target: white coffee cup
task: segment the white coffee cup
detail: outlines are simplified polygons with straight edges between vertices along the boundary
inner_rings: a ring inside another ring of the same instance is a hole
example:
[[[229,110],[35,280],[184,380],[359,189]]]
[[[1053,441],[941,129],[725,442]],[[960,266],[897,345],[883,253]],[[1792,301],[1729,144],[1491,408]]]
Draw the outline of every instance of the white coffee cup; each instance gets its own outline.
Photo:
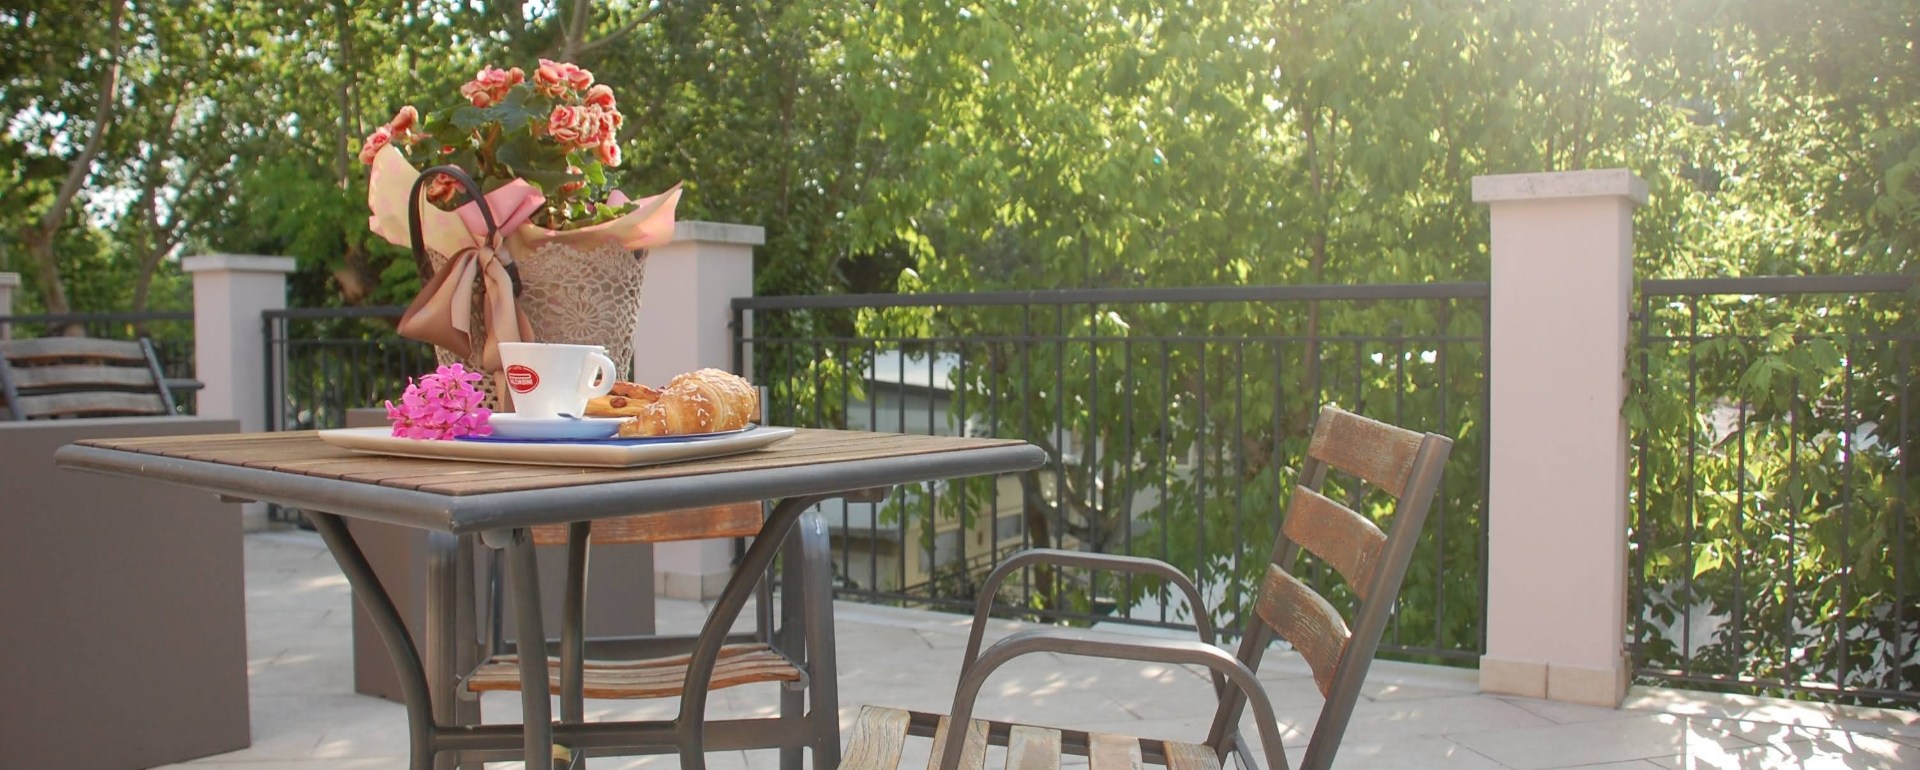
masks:
[[[550,418],[565,414],[582,417],[588,400],[609,393],[616,379],[617,367],[602,346],[543,343],[517,343],[501,342],[499,346],[507,386],[510,392],[515,415],[533,418]]]

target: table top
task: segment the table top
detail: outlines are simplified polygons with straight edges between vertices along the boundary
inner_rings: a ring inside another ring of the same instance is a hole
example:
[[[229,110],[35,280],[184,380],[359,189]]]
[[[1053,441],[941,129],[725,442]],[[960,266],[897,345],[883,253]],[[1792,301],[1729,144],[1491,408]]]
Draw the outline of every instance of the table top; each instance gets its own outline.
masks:
[[[84,440],[58,450],[55,463],[63,467],[156,480],[237,497],[457,534],[796,496],[829,495],[915,482],[1028,470],[1046,462],[1042,450],[1018,440],[799,429],[792,438],[760,451],[671,464],[619,469],[513,465],[361,454],[322,442],[313,431]]]

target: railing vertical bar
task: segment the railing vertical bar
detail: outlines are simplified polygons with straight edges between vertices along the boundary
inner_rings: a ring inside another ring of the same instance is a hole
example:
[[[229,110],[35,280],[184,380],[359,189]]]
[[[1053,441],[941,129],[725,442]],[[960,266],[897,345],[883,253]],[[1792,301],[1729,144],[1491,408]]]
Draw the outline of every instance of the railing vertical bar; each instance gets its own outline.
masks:
[[[1695,603],[1694,577],[1697,546],[1695,528],[1697,509],[1698,478],[1696,457],[1699,440],[1697,415],[1699,407],[1698,390],[1699,364],[1696,349],[1699,342],[1699,296],[1688,297],[1689,314],[1688,323],[1687,434],[1686,471],[1685,476],[1687,487],[1683,541],[1685,553],[1683,577],[1682,613],[1682,672],[1686,675],[1693,675],[1694,649],[1692,643],[1692,625]]]
[[[1448,495],[1443,492],[1434,496],[1431,528],[1435,534],[1435,614],[1433,636],[1437,647],[1446,643],[1446,560]],[[1435,389],[1438,419],[1435,431],[1454,436],[1449,410],[1451,386],[1448,368],[1447,342],[1435,343],[1435,360],[1436,380],[1441,386]],[[1438,298],[1435,302],[1438,332],[1442,337],[1450,333],[1451,301]]]
[[[1855,500],[1854,477],[1858,447],[1857,434],[1862,421],[1852,399],[1853,381],[1858,338],[1848,333],[1843,354],[1841,386],[1841,414],[1846,417],[1839,433],[1843,451],[1841,503],[1840,509],[1841,533],[1839,576],[1839,602],[1835,614],[1839,624],[1836,635],[1836,646],[1838,650],[1838,668],[1835,674],[1835,684],[1846,690],[1850,675],[1851,655],[1850,622],[1854,609],[1851,603],[1855,560],[1853,552],[1852,517]]]
[[[1393,374],[1393,425],[1407,426],[1405,410],[1406,376],[1405,365],[1406,344],[1403,333],[1398,340],[1389,347],[1393,352],[1392,370]],[[1401,619],[1404,615],[1396,610],[1390,616],[1392,645],[1399,646],[1403,644]],[[1443,592],[1435,590],[1436,597]],[[1444,497],[1442,494],[1434,497]]]
[[[1097,482],[1101,461],[1096,450],[1101,422],[1099,418],[1100,372],[1099,342],[1094,339],[1101,336],[1098,303],[1090,303],[1088,307],[1086,342],[1088,367],[1087,378],[1087,411],[1083,441],[1083,461],[1090,469],[1085,487],[1088,498],[1089,523],[1096,551],[1107,552],[1106,544],[1111,537],[1104,518],[1107,511],[1108,490]],[[1089,608],[1097,611],[1096,603],[1105,575],[1097,568],[1088,575],[1090,599]],[[1126,526],[1122,514],[1122,526]]]
[[[1172,461],[1169,424],[1172,416],[1163,413],[1159,434],[1160,444],[1160,494],[1157,509],[1157,529],[1160,535],[1159,550],[1163,557],[1170,554],[1169,531],[1171,527],[1171,469]],[[1170,409],[1174,401],[1171,385],[1171,342],[1163,338],[1160,342],[1160,396],[1163,403]],[[1159,621],[1163,623],[1168,621],[1167,609],[1171,593],[1163,588],[1161,592],[1160,613]],[[1196,608],[1193,612],[1203,611]]]
[[[1491,445],[1489,427],[1491,423],[1491,373],[1494,362],[1491,347],[1492,316],[1489,299],[1481,299],[1479,303],[1480,333],[1479,342],[1483,357],[1480,396],[1479,423],[1483,427],[1479,442],[1480,491],[1475,542],[1477,570],[1477,600],[1480,611],[1475,613],[1475,639],[1479,651],[1483,653],[1487,650],[1487,626],[1485,609],[1488,604],[1489,582],[1489,560],[1490,474],[1486,471],[1490,468]]]
[[[1132,524],[1134,502],[1137,498],[1136,459],[1134,424],[1134,392],[1136,380],[1134,365],[1133,341],[1130,336],[1122,341],[1123,378],[1122,399],[1123,420],[1120,447],[1123,463],[1122,498],[1125,502],[1122,519],[1126,522],[1123,534],[1123,546],[1125,553],[1130,555],[1134,553],[1134,528]],[[1134,596],[1133,573],[1123,573],[1122,594],[1130,599]],[[1131,607],[1127,607],[1126,615],[1131,616]]]
[[[1020,393],[1022,402],[1021,415],[1021,438],[1030,441],[1034,439],[1031,402],[1032,388],[1032,305],[1023,303],[1020,307],[1021,329],[1019,348],[1021,355]],[[1028,547],[1046,547],[1051,544],[1034,542],[1030,519],[1032,512],[1028,510],[1029,498],[1039,496],[1025,494],[1027,481],[1022,480],[1023,491],[1021,510],[1021,530],[1023,543]],[[1030,607],[1035,592],[1032,569],[1022,569],[1022,595]],[[1037,485],[1040,471],[1026,471]]]
[[[1895,579],[1894,645],[1888,649],[1888,667],[1891,689],[1920,691],[1920,679],[1911,686],[1906,685],[1905,668],[1898,663],[1908,647],[1907,633],[1913,605],[1906,590],[1911,578],[1911,550],[1907,547],[1908,537],[1906,523],[1911,515],[1913,501],[1909,498],[1908,489],[1911,482],[1912,453],[1915,448],[1910,431],[1912,374],[1915,370],[1912,355],[1913,339],[1894,340],[1900,373],[1898,400],[1898,437],[1899,457],[1897,461],[1899,482],[1895,486],[1892,535]]]
[[[1643,668],[1647,666],[1645,643],[1648,632],[1646,620],[1647,558],[1651,544],[1651,523],[1649,519],[1649,444],[1657,434],[1645,416],[1653,413],[1655,396],[1651,376],[1651,356],[1653,316],[1651,294],[1642,291],[1640,315],[1636,321],[1639,340],[1640,390],[1636,397],[1642,400],[1643,424],[1637,429],[1635,483],[1637,490],[1634,533],[1637,546],[1634,550],[1631,563],[1630,617],[1632,665]]]
[[[1056,340],[1054,344],[1054,368],[1053,399],[1055,412],[1051,433],[1047,438],[1048,445],[1056,448],[1055,484],[1055,502],[1049,532],[1056,542],[1064,542],[1069,491],[1066,468],[1067,464],[1065,453],[1069,438],[1065,435],[1066,427],[1065,404],[1067,400],[1064,373],[1065,368],[1066,304],[1055,304],[1054,309],[1053,335]],[[1057,610],[1063,606],[1060,575],[1055,571],[1049,589],[1048,606]]]
[[[1788,563],[1796,563],[1799,557],[1799,524],[1801,508],[1797,495],[1797,488],[1800,413],[1803,400],[1799,385],[1799,376],[1790,377],[1789,395],[1790,399],[1787,425],[1788,437],[1788,458],[1786,470],[1787,514],[1784,522],[1788,536]],[[1785,599],[1785,612],[1782,619],[1782,637],[1791,645],[1798,641],[1795,631],[1795,614],[1797,610],[1800,581],[1799,575],[1790,573],[1786,576]],[[1783,680],[1796,681],[1798,677],[1794,673],[1796,656],[1788,655],[1783,660]]]
[[[1196,492],[1195,497],[1197,543],[1196,566],[1194,580],[1200,595],[1206,596],[1209,584],[1206,554],[1211,552],[1207,531],[1208,487],[1207,440],[1209,423],[1207,343],[1203,340],[1197,342],[1197,369],[1198,374],[1196,420],[1196,439],[1194,444],[1197,454],[1195,469]]]
[[[1245,363],[1246,341],[1240,340],[1234,347],[1234,377],[1233,436],[1234,473],[1233,486],[1232,532],[1244,533],[1248,531],[1244,515],[1245,501],[1246,457],[1244,431],[1245,405]],[[1230,557],[1231,573],[1235,578],[1229,582],[1231,598],[1228,606],[1239,606],[1244,600],[1241,581],[1246,577],[1243,564],[1248,537],[1230,537],[1233,547]]]

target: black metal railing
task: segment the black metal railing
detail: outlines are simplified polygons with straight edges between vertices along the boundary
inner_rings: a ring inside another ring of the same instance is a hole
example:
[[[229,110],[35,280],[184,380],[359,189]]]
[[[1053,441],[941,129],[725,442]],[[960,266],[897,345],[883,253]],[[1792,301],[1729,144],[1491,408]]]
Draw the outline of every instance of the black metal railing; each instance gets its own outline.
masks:
[[[70,313],[0,316],[0,338],[33,338],[66,333],[70,327],[78,326],[87,337],[132,340],[148,337],[152,342],[163,373],[172,389],[176,407],[182,414],[195,414],[198,383],[195,377],[193,312],[189,311],[144,311],[137,312]]]
[[[303,308],[266,311],[263,315],[263,341],[267,365],[263,385],[267,395],[265,420],[269,430],[300,430],[344,427],[350,409],[375,407],[404,392],[408,377],[431,371],[435,364],[431,345],[399,337],[393,327],[406,308],[398,306],[346,308]],[[287,523],[300,523],[300,512],[275,505],[268,508],[269,519]]]
[[[1472,662],[1484,648],[1487,284],[1241,287],[735,299],[736,367],[770,388],[769,420],[784,425],[1015,437],[1040,445],[1051,457],[1047,468],[1008,478],[922,485],[898,491],[886,504],[826,505],[841,596],[947,610],[971,608],[980,578],[1014,548],[1040,545],[1160,557],[1198,576],[1216,623],[1239,629],[1316,410],[1327,401],[1404,426],[1448,434],[1458,442],[1427,534],[1418,551],[1383,649],[1427,660]],[[1186,626],[1192,616],[1150,581],[1112,575],[1084,577],[1029,573],[1000,598],[1008,610],[1057,620]],[[1308,565],[1302,572],[1343,600],[1330,570]]]
[[[1920,544],[1914,502],[1919,492],[1910,459],[1920,443],[1920,411],[1913,403],[1920,324],[1913,276],[1851,276],[1644,281],[1640,287],[1632,396],[1626,409],[1634,446],[1631,461],[1633,611],[1629,636],[1639,677],[1645,681],[1736,691],[1910,707],[1920,702]]]
[[[399,306],[342,308],[308,308],[267,311],[263,314],[266,357],[267,424],[270,430],[300,430],[344,427],[347,410],[378,406],[404,392],[408,378],[434,369],[434,352],[430,345],[400,337],[393,327],[405,309]]]

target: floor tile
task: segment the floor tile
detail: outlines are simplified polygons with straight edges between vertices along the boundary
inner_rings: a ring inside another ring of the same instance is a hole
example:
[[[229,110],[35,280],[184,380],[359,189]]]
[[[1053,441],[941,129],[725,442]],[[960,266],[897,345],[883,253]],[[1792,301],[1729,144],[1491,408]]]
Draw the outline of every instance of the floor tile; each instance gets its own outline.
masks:
[[[1712,724],[1713,720],[1658,714],[1623,719],[1567,724],[1549,723],[1549,726],[1459,733],[1450,737],[1515,770],[1564,767],[1682,755],[1695,746],[1723,746],[1739,748],[1753,745]]]

